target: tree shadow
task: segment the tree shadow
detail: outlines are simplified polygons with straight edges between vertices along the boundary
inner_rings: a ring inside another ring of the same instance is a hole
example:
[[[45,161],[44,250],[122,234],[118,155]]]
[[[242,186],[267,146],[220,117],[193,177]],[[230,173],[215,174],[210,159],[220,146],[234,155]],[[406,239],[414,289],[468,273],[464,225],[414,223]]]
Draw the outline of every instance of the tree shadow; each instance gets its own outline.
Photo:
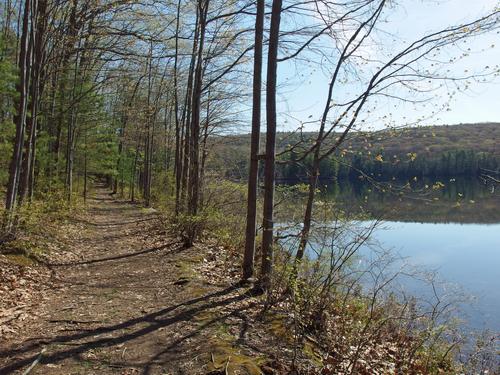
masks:
[[[88,265],[92,264],[124,259],[138,256],[155,252],[163,250],[168,249],[173,245],[180,244],[179,241],[173,241],[166,244],[159,246],[135,252],[117,255],[115,256],[88,260],[84,261],[80,261],[65,263],[48,263],[45,265],[52,267],[62,267],[82,265]],[[182,250],[183,248],[182,246],[171,250]]]
[[[162,362],[161,359],[163,357],[179,346],[185,341],[198,335],[203,331],[217,323],[225,321],[228,318],[232,316],[236,316],[240,317],[244,311],[249,309],[257,303],[253,303],[245,306],[242,306],[224,314],[222,314],[204,323],[195,329],[188,333],[175,340],[163,350],[159,352],[148,361],[143,367],[143,374],[149,375],[151,373],[152,369],[155,364],[160,364],[169,360],[165,357]],[[246,294],[246,296],[250,297],[250,294]],[[193,353],[188,353],[191,355]],[[240,340],[240,344],[242,343]]]
[[[78,333],[56,336],[49,339],[43,337],[30,339],[21,344],[19,349],[0,351],[0,358],[24,355],[36,349],[53,345],[71,345],[71,348],[58,350],[44,356],[40,359],[40,364],[57,363],[68,358],[77,356],[92,349],[97,349],[121,344],[149,334],[182,321],[192,321],[198,314],[214,308],[227,306],[248,299],[253,295],[247,291],[219,300],[212,300],[218,297],[222,297],[241,288],[240,284],[236,284],[219,291],[150,313],[117,324],[89,329],[80,329]],[[226,314],[222,315],[206,323],[184,336],[176,340],[166,348],[154,356],[145,367],[145,372],[149,370],[154,361],[188,338],[192,337],[216,322],[224,319],[239,312],[241,307]],[[37,353],[15,361],[10,364],[0,368],[0,374],[7,374],[20,369],[30,364],[38,357]],[[168,314],[182,307],[188,307],[198,303],[202,305],[191,307],[172,316]],[[112,337],[97,338],[99,334],[118,333]],[[77,341],[85,339],[91,340],[82,343]]]
[[[135,220],[122,221],[122,220],[115,222],[109,221],[111,222],[96,223],[88,220],[82,219],[73,219],[71,220],[77,223],[78,223],[95,227],[105,227],[118,226],[116,227],[132,224],[136,224],[151,221],[157,219],[157,218],[158,217],[154,216],[152,217]],[[141,218],[145,215],[140,215]]]
[[[132,231],[128,231],[125,233],[119,232],[107,235],[103,235],[99,238],[98,242],[105,242],[118,240],[122,240],[128,237],[143,237],[145,236],[150,237],[152,232],[156,232],[160,235],[166,234],[164,230],[156,229],[148,229],[147,233],[142,227],[138,227],[138,229]]]

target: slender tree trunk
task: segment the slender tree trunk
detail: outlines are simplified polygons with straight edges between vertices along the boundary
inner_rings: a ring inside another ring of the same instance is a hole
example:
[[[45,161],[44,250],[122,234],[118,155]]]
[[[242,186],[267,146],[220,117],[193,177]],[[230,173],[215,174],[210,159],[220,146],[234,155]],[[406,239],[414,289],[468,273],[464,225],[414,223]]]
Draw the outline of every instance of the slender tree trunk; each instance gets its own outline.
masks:
[[[7,216],[5,224],[6,230],[10,231],[12,212],[15,208],[22,159],[27,107],[30,72],[30,61],[31,61],[29,48],[30,40],[30,31],[29,26],[30,22],[31,0],[26,0],[24,8],[22,27],[22,31],[19,48],[19,66],[20,78],[17,87],[18,96],[17,107],[17,111],[14,120],[16,127],[16,133],[14,143],[13,152],[10,164],[6,198],[6,204]]]
[[[32,5],[31,45],[32,57],[31,82],[31,100],[29,104],[30,111],[27,126],[27,138],[25,142],[25,150],[20,184],[19,189],[19,204],[21,205],[27,196],[31,199],[34,181],[34,167],[36,151],[36,142],[38,123],[39,100],[41,92],[40,77],[42,73],[42,68],[44,56],[43,49],[43,37],[46,22],[45,15],[47,5],[45,0],[39,2],[35,0]]]
[[[48,144],[48,149],[47,151],[48,155],[55,155],[55,138],[57,131],[53,125],[55,121],[56,104],[56,100],[58,81],[58,71],[52,73],[50,91],[50,109],[48,114],[46,118],[46,127],[50,138]],[[47,173],[49,188],[51,191],[52,179],[54,171],[54,164],[52,161],[47,164]]]
[[[7,0],[5,3],[5,22],[3,26],[5,26],[3,28],[4,40],[6,40],[9,32],[11,19],[11,0]]]
[[[37,63],[33,84],[34,86],[33,103],[34,103],[32,115],[33,121],[33,133],[31,140],[31,159],[29,164],[28,177],[28,190],[27,192],[29,201],[31,202],[34,194],[35,178],[35,167],[37,152],[37,140],[38,132],[40,127],[39,114],[41,112],[40,108],[41,104],[40,99],[43,93],[44,87],[43,81],[45,76],[45,72],[42,67],[44,60],[44,54],[41,46],[42,42],[41,37],[42,33],[39,33],[38,43],[41,44],[36,48],[40,50],[36,52],[38,56],[36,59]]]
[[[199,26],[199,19],[201,16],[199,12],[199,7],[197,7],[196,18],[196,28],[193,43],[192,52],[188,76],[187,86],[182,118],[182,127],[184,131],[183,157],[182,168],[181,183],[180,204],[184,210],[186,201],[189,175],[190,155],[191,157],[190,148],[192,143],[191,138],[192,138],[191,131],[192,96],[195,66],[196,62],[199,34],[200,29]]]
[[[151,40],[150,45],[149,57],[148,72],[148,80],[147,103],[147,116],[145,146],[145,157],[144,168],[143,187],[144,203],[145,207],[150,207],[151,201],[150,203],[151,185],[150,187],[151,179],[151,157],[152,159],[151,151],[152,147],[151,130],[152,126],[151,125],[152,117],[151,102],[152,80],[152,61],[153,47],[153,43]]]
[[[37,154],[37,137],[39,124],[37,120],[34,130],[36,132],[32,138],[32,143],[31,148],[32,150],[31,155],[30,168],[28,172],[28,191],[27,193],[29,202],[32,202],[35,188],[35,165]]]
[[[277,121],[276,116],[277,59],[281,14],[282,0],[273,0],[272,8],[268,55],[267,72],[266,99],[266,117],[267,121],[266,138],[266,153],[264,177],[264,197],[263,220],[262,259],[261,267],[260,284],[263,290],[268,290],[271,286],[271,277],[273,265],[273,255],[274,219],[273,215],[274,207],[275,169],[275,150]]]
[[[246,221],[245,246],[243,264],[243,279],[247,279],[253,276],[254,272],[255,241],[256,235],[256,222],[257,204],[258,182],[258,169],[259,161],[258,156],[260,144],[261,106],[262,66],[264,20],[265,4],[265,0],[257,0],[257,9],[255,27],[254,65],[253,80],[253,99],[250,161],[248,183],[247,212]]]
[[[164,120],[165,140],[164,139],[165,146],[165,172],[169,171],[171,167],[172,144],[172,128],[174,124],[172,120],[173,110],[169,104],[170,98],[167,97],[167,102],[165,106],[165,116]]]
[[[196,67],[194,73],[194,80],[191,105],[192,115],[190,125],[191,128],[189,141],[190,145],[189,150],[189,167],[188,200],[187,211],[189,215],[193,217],[198,214],[199,196],[199,148],[200,126],[200,114],[201,108],[203,53],[207,12],[208,12],[209,0],[198,0],[198,15],[199,43],[196,55]],[[198,233],[198,229],[197,225],[190,225],[187,229],[187,236],[185,240],[185,245],[191,247]]]
[[[36,120],[34,116],[36,112],[35,107],[34,109],[35,104],[33,100],[29,103],[29,111],[31,114],[27,119],[26,138],[24,144],[24,151],[22,164],[22,168],[20,177],[18,197],[18,204],[22,205],[28,193],[29,188],[29,184],[31,169],[32,155],[34,151],[32,147],[33,147],[35,143],[36,131]],[[32,91],[32,99],[34,97]]]
[[[153,113],[150,122],[151,120],[151,134],[149,146],[149,161],[146,166],[148,170],[147,175],[148,197],[147,207],[151,207],[151,197],[152,177],[153,155],[154,138],[156,125],[156,116],[157,112],[156,109],[153,109]]]
[[[123,178],[123,173],[122,168],[123,168],[122,164],[123,164],[122,160],[123,146],[123,139],[125,130],[126,122],[126,114],[123,114],[122,119],[122,126],[120,130],[120,138],[118,146],[118,147],[117,170],[121,177],[121,181]],[[112,194],[116,194],[118,190],[118,177],[117,177],[114,184]]]
[[[72,53],[73,53],[76,40],[78,34],[77,19],[77,11],[78,1],[72,0],[71,10],[70,12],[68,28],[69,31],[65,38],[63,45],[62,57],[59,67],[61,71],[60,76],[60,82],[58,90],[59,94],[59,105],[57,122],[56,139],[54,148],[55,156],[56,175],[58,179],[61,178],[61,161],[63,130],[64,118],[68,79],[70,69],[68,64]]]
[[[200,178],[200,196],[199,200],[203,206],[204,199],[203,194],[205,183],[205,170],[206,160],[208,155],[207,140],[208,142],[210,119],[210,90],[209,88],[207,98],[207,103],[205,124],[203,128],[202,144],[201,151],[201,155],[200,174],[199,172]]]
[[[179,0],[177,6],[176,32],[175,37],[175,54],[173,74],[174,84],[174,103],[175,125],[175,159],[174,163],[175,173],[175,215],[178,216],[180,209],[180,194],[182,170],[182,156],[181,139],[179,117],[179,104],[178,81],[178,45],[180,22],[180,16],[181,0]]]
[[[60,178],[61,149],[62,139],[63,134],[62,133],[64,112],[64,108],[63,104],[64,100],[63,98],[66,85],[65,84],[66,79],[65,74],[63,74],[58,92],[61,94],[58,113],[56,131],[56,138],[54,144],[54,153],[55,161],[54,159],[56,179]]]
[[[75,58],[73,82],[71,99],[72,106],[70,114],[68,125],[66,151],[66,180],[65,184],[67,201],[71,202],[73,186],[73,171],[74,161],[75,139],[77,116],[76,93],[76,88],[78,84],[79,60],[80,41],[79,41],[77,54]]]
[[[192,131],[191,137],[192,143],[190,161],[190,182],[189,180],[190,190],[188,208],[189,214],[194,216],[198,214],[199,198],[199,150],[200,128],[200,120],[202,85],[203,52],[205,36],[207,12],[208,12],[209,0],[199,0],[199,11],[200,39],[198,49],[194,85],[193,90],[191,127]],[[196,236],[196,230],[192,235],[192,241]]]
[[[120,132],[120,136],[118,150],[117,170],[119,171],[120,177],[120,194],[123,198],[124,192],[124,169],[125,169],[123,153],[124,141],[125,133],[128,121],[128,111],[132,108],[134,101],[136,95],[141,83],[142,77],[138,79],[131,97],[129,100],[121,119],[122,125]],[[118,191],[114,190],[114,194]]]
[[[137,141],[135,150],[134,161],[132,167],[131,175],[130,192],[130,199],[133,204],[135,201],[135,187],[136,183],[137,167],[138,162],[140,145],[142,141],[140,138]]]
[[[84,129],[84,178],[83,195],[83,199],[85,204],[87,200],[87,197],[88,190],[87,181],[88,177],[87,162],[88,162],[87,157],[88,150],[87,147],[88,147],[87,140],[87,129]]]

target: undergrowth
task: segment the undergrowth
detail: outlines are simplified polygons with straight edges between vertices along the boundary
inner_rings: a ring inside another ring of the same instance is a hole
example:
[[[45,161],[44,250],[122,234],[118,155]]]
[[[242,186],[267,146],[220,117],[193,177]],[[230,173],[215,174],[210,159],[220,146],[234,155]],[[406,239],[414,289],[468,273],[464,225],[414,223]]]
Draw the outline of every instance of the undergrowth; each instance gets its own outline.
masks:
[[[352,218],[333,203],[319,200],[315,205],[317,222],[333,222],[333,227],[321,227],[315,231],[315,241],[322,245],[313,250],[317,255],[317,259],[307,259],[297,264],[294,260],[297,236],[293,234],[302,218],[302,203],[306,189],[299,185],[277,188],[276,208],[278,221],[285,224],[276,225],[277,235],[273,289],[268,292],[263,319],[268,319],[269,331],[287,341],[295,353],[291,361],[291,368],[298,373],[319,374],[487,374],[498,374],[498,369],[495,354],[495,339],[486,335],[476,341],[472,349],[460,329],[460,323],[449,313],[453,304],[439,300],[428,303],[427,309],[415,298],[395,293],[390,285],[395,276],[386,272],[392,260],[388,253],[383,253],[378,261],[361,270],[354,267],[359,261],[357,250],[369,238],[373,228],[356,229],[357,222],[368,219],[363,215]],[[246,185],[217,179],[208,181],[205,186],[200,214],[194,217],[182,214],[174,217],[174,196],[157,197],[157,205],[172,233],[183,235],[195,226],[202,242],[206,239],[232,250],[235,256],[231,261],[240,263],[245,233]],[[345,243],[345,233],[357,232],[356,242]],[[368,289],[362,279],[367,275],[377,282]],[[260,254],[257,248],[256,260],[258,264]],[[326,239],[335,241],[334,247]]]
[[[45,242],[56,236],[60,228],[60,224],[69,220],[77,212],[82,212],[85,208],[83,197],[74,195],[71,202],[67,201],[65,193],[63,189],[54,189],[47,192],[38,192],[34,196],[32,200],[22,206],[13,213],[13,228],[7,235],[3,234],[5,239],[0,245],[0,253],[7,254],[14,260],[20,261],[21,256],[26,258],[25,262],[37,262],[47,251],[47,246],[44,246]],[[5,209],[1,208],[0,213],[2,218],[6,217]]]

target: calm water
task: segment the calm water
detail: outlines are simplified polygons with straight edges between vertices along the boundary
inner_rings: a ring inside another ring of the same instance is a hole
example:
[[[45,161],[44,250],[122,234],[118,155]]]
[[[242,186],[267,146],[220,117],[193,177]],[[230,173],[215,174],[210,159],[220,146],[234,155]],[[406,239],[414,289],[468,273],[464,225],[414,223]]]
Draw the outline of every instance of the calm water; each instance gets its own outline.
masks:
[[[500,224],[423,223],[407,222],[391,222],[384,222],[382,228],[373,233],[373,238],[385,247],[393,249],[402,256],[406,258],[407,263],[430,270],[435,270],[440,281],[454,284],[466,295],[475,297],[472,302],[460,304],[461,312],[469,327],[476,329],[489,329],[500,333]],[[428,287],[416,282],[407,281],[405,286],[413,293],[430,293]]]
[[[417,183],[411,183],[411,187],[398,194],[391,193],[384,189],[377,189],[368,184],[344,182],[328,186],[328,194],[323,196],[323,200],[333,200],[347,212],[351,213],[362,212],[373,217],[383,217],[384,223],[371,236],[371,246],[366,246],[359,252],[365,256],[369,255],[374,243],[386,249],[390,249],[404,257],[407,264],[435,272],[439,282],[456,285],[464,294],[474,297],[474,301],[460,304],[460,318],[465,319],[469,328],[478,329],[487,329],[500,332],[500,185],[494,186],[477,179],[443,179],[439,181],[444,185],[437,189],[431,189],[437,180],[421,181]],[[402,283],[411,294],[420,295],[430,292],[428,285],[424,286],[415,280],[408,279]],[[367,225],[368,221],[357,223]],[[420,192],[413,194],[411,190]]]

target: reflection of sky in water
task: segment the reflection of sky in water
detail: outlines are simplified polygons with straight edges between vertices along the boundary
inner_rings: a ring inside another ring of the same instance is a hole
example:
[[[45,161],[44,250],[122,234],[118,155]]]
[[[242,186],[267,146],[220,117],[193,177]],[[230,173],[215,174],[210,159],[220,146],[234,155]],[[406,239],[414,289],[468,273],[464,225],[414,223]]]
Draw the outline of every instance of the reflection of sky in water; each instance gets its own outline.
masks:
[[[470,327],[477,329],[487,328],[500,333],[500,188],[492,189],[492,185],[484,185],[479,179],[443,177],[418,181],[415,185],[419,189],[425,184],[432,186],[435,181],[444,181],[444,187],[435,191],[431,191],[432,195],[424,196],[415,195],[416,199],[405,198],[401,200],[394,194],[381,193],[365,182],[342,181],[329,185],[324,199],[336,201],[339,206],[355,216],[361,212],[372,213],[376,217],[380,215],[391,221],[386,221],[372,233],[369,243],[377,244],[383,249],[391,249],[404,258],[406,263],[423,269],[437,272],[437,280],[453,284],[469,296],[475,297],[473,304],[468,303],[461,306],[462,313],[468,321]],[[397,282],[407,291],[418,297],[426,298],[433,291],[428,284],[406,277],[400,277]],[[361,266],[377,257],[368,245],[359,250]],[[370,221],[354,222],[353,229],[358,224],[364,227],[369,226]],[[352,234],[336,239],[337,243],[351,239]],[[454,288],[444,285],[447,294]],[[318,237],[310,240],[317,243]],[[309,246],[309,255],[314,257]],[[322,248],[312,243],[312,247]],[[457,201],[462,203],[457,207]],[[433,197],[439,200],[433,201]]]
[[[439,278],[444,281],[458,284],[467,292],[477,297],[477,302],[472,306],[464,307],[466,314],[470,316],[470,325],[476,328],[488,328],[500,332],[500,224],[488,225],[466,224],[445,224],[385,222],[382,229],[376,230],[372,237],[386,248],[392,248],[404,257],[408,257],[407,263],[432,269],[438,271]],[[410,284],[409,288],[419,292],[418,284]]]

